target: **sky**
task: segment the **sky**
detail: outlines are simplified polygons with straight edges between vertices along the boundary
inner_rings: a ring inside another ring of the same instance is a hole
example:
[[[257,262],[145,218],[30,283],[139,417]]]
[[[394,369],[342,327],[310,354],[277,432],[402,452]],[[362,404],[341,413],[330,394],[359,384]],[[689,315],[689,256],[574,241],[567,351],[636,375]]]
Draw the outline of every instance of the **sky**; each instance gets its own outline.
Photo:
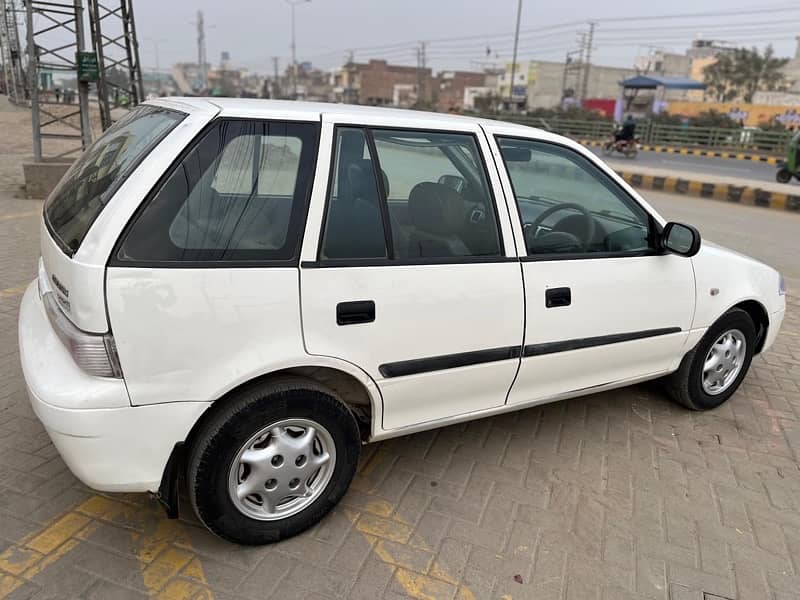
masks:
[[[648,46],[683,52],[695,37],[725,39],[737,45],[762,46],[772,42],[779,56],[794,56],[796,35],[800,35],[800,3],[775,0],[674,0],[667,2],[643,2],[639,0],[616,0],[604,3],[588,0],[555,1],[523,0],[518,60],[534,59],[563,61],[567,51],[578,49],[580,33],[588,30],[587,21],[597,20],[592,56],[594,64],[631,66],[635,57],[648,52]],[[295,0],[297,61],[311,61],[314,66],[327,69],[342,64],[350,48],[356,61],[380,57],[399,64],[416,64],[416,48],[425,41],[427,64],[438,70],[449,68],[474,69],[510,61],[518,0]],[[207,57],[212,66],[219,63],[222,50],[230,53],[232,65],[260,73],[272,72],[272,56],[278,56],[282,70],[291,61],[291,9],[286,0],[133,0],[142,64],[147,71],[156,67],[156,44],[162,71],[172,63],[196,61],[196,23],[198,9],[205,13]]]

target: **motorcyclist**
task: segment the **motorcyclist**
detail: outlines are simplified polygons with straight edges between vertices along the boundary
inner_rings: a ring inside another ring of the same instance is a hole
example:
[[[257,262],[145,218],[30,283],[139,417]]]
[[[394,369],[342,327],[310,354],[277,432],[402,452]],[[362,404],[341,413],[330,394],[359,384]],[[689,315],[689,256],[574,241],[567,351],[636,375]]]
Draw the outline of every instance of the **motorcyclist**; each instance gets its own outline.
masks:
[[[636,123],[632,115],[628,115],[619,131],[615,133],[615,142],[625,141],[627,143],[631,143],[635,137],[635,133]]]

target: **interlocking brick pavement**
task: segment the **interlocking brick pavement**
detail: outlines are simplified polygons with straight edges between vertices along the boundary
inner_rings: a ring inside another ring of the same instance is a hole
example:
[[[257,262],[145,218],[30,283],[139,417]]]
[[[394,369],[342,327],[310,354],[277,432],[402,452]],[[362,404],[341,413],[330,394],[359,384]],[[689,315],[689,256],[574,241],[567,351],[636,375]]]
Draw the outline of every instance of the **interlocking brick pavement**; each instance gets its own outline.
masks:
[[[572,599],[800,599],[800,375],[800,297],[791,295],[784,328],[772,351],[756,360],[742,388],[726,405],[708,413],[692,413],[670,403],[655,383],[603,393],[366,446],[358,477],[339,507],[317,527],[291,540],[263,548],[238,547],[219,540],[200,527],[183,505],[184,520],[169,521],[146,495],[98,495],[76,481],[63,464],[28,405],[18,362],[15,321],[22,288],[34,276],[38,254],[37,219],[40,203],[13,199],[9,191],[0,191],[0,598],[215,598],[219,599],[314,598]]]

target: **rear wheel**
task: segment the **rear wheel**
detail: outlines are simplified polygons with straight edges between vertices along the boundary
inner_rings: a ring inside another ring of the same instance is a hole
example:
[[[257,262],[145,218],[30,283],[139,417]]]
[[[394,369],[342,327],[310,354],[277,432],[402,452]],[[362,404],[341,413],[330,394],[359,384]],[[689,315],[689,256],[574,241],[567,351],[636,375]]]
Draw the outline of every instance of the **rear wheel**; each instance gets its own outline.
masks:
[[[780,168],[776,173],[776,181],[779,183],[788,183],[791,181],[792,175],[786,168]]]
[[[719,406],[735,393],[748,371],[753,355],[756,338],[756,331],[754,323],[748,313],[740,309],[731,309],[712,325],[694,349],[685,355],[678,370],[666,379],[667,388],[674,400],[693,410],[707,410]]]
[[[210,417],[195,437],[187,465],[187,480],[190,499],[199,519],[212,531],[224,539],[243,544],[262,544],[274,542],[294,535],[317,523],[338,501],[348,488],[356,469],[360,448],[358,427],[352,414],[333,392],[313,382],[300,379],[287,379],[246,389],[228,401]]]
[[[635,158],[638,153],[638,146],[635,142],[631,142],[626,145],[624,152],[624,156],[627,158]]]

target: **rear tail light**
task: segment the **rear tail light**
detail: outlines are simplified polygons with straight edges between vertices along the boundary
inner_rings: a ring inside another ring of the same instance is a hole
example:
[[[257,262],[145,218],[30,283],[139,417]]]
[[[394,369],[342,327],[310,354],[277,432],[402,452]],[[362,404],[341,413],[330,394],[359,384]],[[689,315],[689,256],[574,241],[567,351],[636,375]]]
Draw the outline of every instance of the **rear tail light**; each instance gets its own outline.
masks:
[[[63,312],[57,300],[55,292],[50,289],[46,289],[39,277],[39,291],[48,317],[55,332],[62,341],[79,367],[88,374],[99,377],[122,378],[122,372],[114,340],[112,334],[96,334],[84,332],[75,326]]]

